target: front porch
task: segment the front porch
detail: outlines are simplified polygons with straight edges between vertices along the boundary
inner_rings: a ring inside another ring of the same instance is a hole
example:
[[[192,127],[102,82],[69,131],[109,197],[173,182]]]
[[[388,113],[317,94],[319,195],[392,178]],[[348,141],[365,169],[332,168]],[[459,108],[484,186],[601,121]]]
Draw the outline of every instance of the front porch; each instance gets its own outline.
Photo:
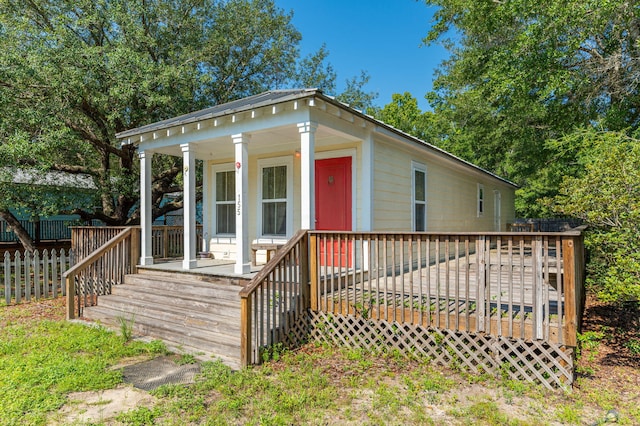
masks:
[[[244,274],[237,274],[234,270],[235,260],[203,258],[196,260],[192,268],[188,270],[184,270],[181,259],[177,259],[159,261],[151,265],[139,266],[137,268],[138,272],[143,271],[161,271],[184,275],[185,276],[214,276],[228,278],[233,278],[250,281],[262,268],[262,265],[252,266],[249,272]]]
[[[421,354],[444,364],[453,364],[475,372],[489,372],[541,383],[549,387],[571,385],[577,336],[583,309],[583,278],[584,256],[580,231],[557,233],[341,233],[300,230],[264,267],[256,267],[246,274],[235,274],[231,260],[198,259],[193,268],[185,272],[180,261],[137,267],[135,228],[122,231],[67,272],[68,317],[82,316],[119,298],[120,313],[112,314],[150,320],[141,328],[154,336],[153,325],[168,332],[177,345],[198,349],[193,343],[222,341],[226,344],[218,355],[236,367],[262,362],[264,352],[275,343],[291,347],[309,339],[371,350],[395,350],[407,354]],[[144,284],[139,278],[151,276]],[[215,356],[215,350],[203,351]]]

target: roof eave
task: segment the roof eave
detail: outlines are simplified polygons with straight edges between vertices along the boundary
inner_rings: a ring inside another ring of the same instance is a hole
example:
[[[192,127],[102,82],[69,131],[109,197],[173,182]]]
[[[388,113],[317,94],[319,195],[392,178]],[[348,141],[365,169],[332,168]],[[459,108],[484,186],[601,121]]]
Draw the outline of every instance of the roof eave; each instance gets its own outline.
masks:
[[[115,138],[123,140],[128,139],[122,143],[127,144],[136,143],[131,138],[147,133],[161,131],[172,127],[188,125],[202,121],[240,113],[263,107],[273,106],[284,103],[314,96],[321,93],[318,89],[304,89],[286,96],[280,97],[276,100],[264,101],[255,103],[251,103],[235,108],[230,108],[209,113],[198,114],[198,112],[186,114],[158,122],[117,133]],[[280,91],[277,90],[266,93],[288,92],[284,90]],[[201,111],[214,110],[215,106]]]

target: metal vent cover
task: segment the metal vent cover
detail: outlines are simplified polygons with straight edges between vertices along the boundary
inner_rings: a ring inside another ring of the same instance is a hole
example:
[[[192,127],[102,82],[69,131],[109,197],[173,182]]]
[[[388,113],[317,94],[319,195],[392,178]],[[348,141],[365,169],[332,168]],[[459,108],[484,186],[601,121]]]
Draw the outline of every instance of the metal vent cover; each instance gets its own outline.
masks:
[[[195,382],[195,376],[200,373],[200,364],[194,364],[178,365],[173,360],[168,357],[160,357],[144,362],[123,367],[123,379],[125,383],[131,384],[136,388],[148,391],[155,389],[166,384],[189,384]]]

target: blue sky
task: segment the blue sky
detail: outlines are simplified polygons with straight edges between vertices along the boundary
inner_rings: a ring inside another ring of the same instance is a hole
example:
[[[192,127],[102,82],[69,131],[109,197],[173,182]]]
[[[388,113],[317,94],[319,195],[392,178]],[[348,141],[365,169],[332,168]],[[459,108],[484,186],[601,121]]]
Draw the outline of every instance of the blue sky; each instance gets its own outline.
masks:
[[[371,78],[366,89],[380,94],[374,104],[382,106],[390,102],[393,93],[410,92],[418,101],[420,107],[424,112],[429,106],[423,96],[432,88],[433,70],[449,55],[441,45],[422,46],[422,40],[430,29],[432,15],[435,9],[427,7],[422,0],[370,0],[364,1],[342,0],[274,0],[277,6],[287,11],[294,10],[293,24],[302,33],[301,52],[303,56],[316,51],[325,43],[330,53],[328,59],[337,74],[338,92],[342,89],[346,79],[359,75],[361,70],[367,71]]]

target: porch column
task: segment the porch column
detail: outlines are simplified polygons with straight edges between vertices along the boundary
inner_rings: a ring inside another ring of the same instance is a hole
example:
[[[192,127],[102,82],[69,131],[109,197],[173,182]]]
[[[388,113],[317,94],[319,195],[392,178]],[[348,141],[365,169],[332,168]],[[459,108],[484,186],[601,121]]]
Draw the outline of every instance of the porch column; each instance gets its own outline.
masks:
[[[141,237],[140,265],[149,265],[153,264],[152,249],[152,205],[151,201],[152,197],[152,162],[153,152],[139,151],[140,167],[140,215]]]
[[[314,122],[302,122],[297,125],[299,130],[301,141],[301,229],[315,229],[315,134],[318,124]]]
[[[234,134],[232,138],[235,148],[235,177],[236,199],[236,261],[234,271],[237,274],[245,274],[250,272],[251,266],[249,252],[248,217],[248,145],[250,138],[249,134]]]
[[[184,237],[184,248],[183,269],[192,269],[197,266],[196,255],[196,208],[195,177],[196,173],[195,160],[195,154],[192,144],[180,144],[183,155],[183,179],[184,183],[183,192],[183,215]]]
[[[373,138],[371,132],[367,132],[367,136],[363,139],[361,144],[362,150],[362,163],[361,167],[362,178],[358,185],[361,190],[361,218],[359,219],[360,225],[356,228],[363,231],[373,231],[373,221],[372,217],[373,213],[373,189],[374,177]]]
[[[209,237],[211,233],[210,212],[210,207],[209,206],[211,202],[209,181],[210,177],[210,165],[208,161],[204,161],[203,167],[202,188],[202,216],[203,220],[202,239],[202,245],[200,250],[205,253],[209,253],[209,246],[210,242]]]

